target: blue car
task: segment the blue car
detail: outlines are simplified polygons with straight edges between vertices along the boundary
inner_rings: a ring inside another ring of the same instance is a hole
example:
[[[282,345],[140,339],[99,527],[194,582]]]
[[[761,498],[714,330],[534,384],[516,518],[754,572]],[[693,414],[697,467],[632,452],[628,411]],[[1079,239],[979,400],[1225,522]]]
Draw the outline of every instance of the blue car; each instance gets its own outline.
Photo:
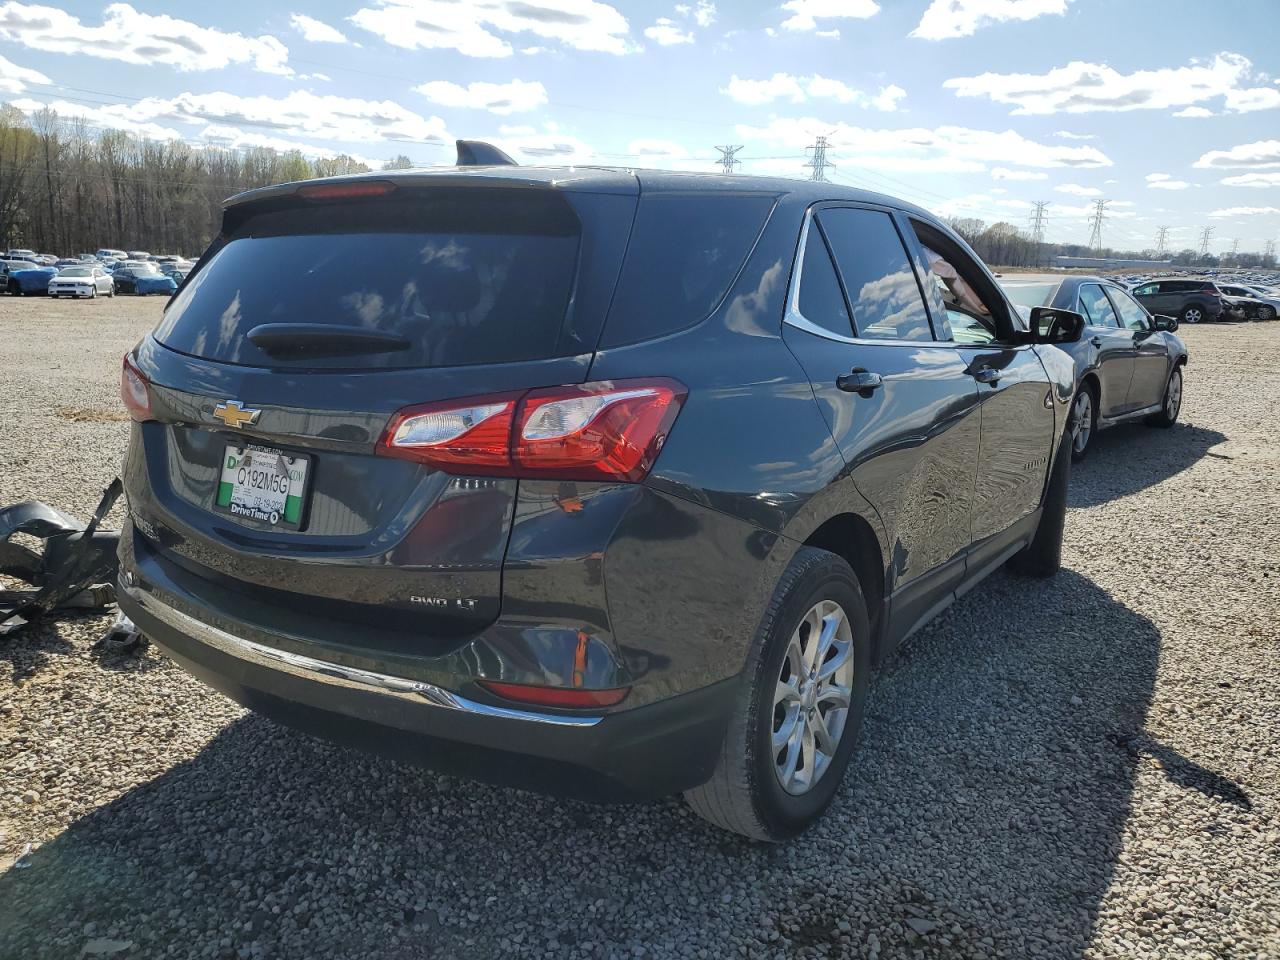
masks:
[[[156,294],[172,295],[177,289],[177,283],[172,279],[154,270],[140,267],[118,267],[112,274],[116,293],[141,295]]]
[[[47,295],[48,287],[51,280],[59,271],[53,266],[37,266],[33,265],[26,269],[10,270],[7,275],[6,292],[12,295]]]

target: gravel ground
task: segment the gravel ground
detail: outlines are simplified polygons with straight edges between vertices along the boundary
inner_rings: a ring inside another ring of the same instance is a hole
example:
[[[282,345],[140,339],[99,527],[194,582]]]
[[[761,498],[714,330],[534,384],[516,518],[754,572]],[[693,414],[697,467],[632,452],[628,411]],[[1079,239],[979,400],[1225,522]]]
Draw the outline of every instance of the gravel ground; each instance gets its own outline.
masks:
[[[1171,432],[1132,427],[1105,432],[1073,477],[1064,572],[1048,584],[996,575],[910,643],[877,677],[861,750],[829,816],[806,836],[784,847],[758,847],[708,828],[677,801],[601,809],[455,780],[333,747],[242,712],[150,651],[140,658],[96,657],[90,646],[109,618],[68,616],[0,647],[0,956],[29,958],[113,954],[122,957],[935,957],[1280,957],[1280,392],[1280,324],[1183,329],[1192,353],[1183,422]],[[34,496],[85,517],[117,467],[127,430],[114,411],[119,355],[158,319],[159,300],[76,303],[1,299],[0,304],[0,504]]]

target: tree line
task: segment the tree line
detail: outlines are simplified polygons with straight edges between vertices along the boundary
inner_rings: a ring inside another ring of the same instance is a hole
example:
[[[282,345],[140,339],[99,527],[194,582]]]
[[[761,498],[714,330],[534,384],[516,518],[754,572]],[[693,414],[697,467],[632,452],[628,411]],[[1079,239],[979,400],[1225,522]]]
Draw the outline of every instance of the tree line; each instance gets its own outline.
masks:
[[[346,155],[311,160],[299,152],[257,147],[237,150],[192,146],[183,142],[146,140],[122,131],[92,128],[81,121],[63,119],[47,110],[29,117],[7,104],[0,104],[0,248],[22,247],[66,256],[106,247],[192,255],[202,252],[219,228],[222,200],[239,192],[269,184],[365,171],[370,168]],[[388,165],[408,166],[407,158]]]

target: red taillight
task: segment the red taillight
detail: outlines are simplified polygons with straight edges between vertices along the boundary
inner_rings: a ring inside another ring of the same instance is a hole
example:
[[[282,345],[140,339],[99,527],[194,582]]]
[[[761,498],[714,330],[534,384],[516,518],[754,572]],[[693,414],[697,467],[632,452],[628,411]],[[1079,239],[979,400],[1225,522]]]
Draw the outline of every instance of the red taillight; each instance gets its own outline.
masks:
[[[645,477],[656,459],[686,396],[685,387],[673,380],[655,379],[593,383],[434,403],[402,409],[394,415],[377,447],[379,454],[417,460],[453,472],[550,479],[637,482]]]
[[[1220,297],[1221,293],[1218,289],[1211,287],[1206,287],[1201,292],[1202,294],[1215,297]]]
[[[304,198],[314,200],[355,199],[387,195],[396,189],[395,184],[388,181],[359,181],[305,185],[298,188],[297,193]]]
[[[576,709],[613,706],[621,702],[629,692],[630,687],[594,689],[550,687],[483,680],[478,680],[478,685],[503,698],[523,703],[552,707]]]
[[[132,420],[141,422],[153,419],[150,406],[149,383],[144,375],[137,369],[127,355],[123,358],[120,393],[121,398]]]

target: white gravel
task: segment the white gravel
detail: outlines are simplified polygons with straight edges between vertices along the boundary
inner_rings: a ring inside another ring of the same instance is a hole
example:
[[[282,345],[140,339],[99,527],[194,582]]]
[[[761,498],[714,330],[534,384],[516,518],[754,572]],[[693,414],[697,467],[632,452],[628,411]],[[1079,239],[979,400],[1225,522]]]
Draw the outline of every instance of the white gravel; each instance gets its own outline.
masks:
[[[678,801],[603,809],[442,777],[320,743],[243,712],[157,656],[97,659],[89,650],[108,618],[68,616],[0,647],[0,957],[519,957],[1280,957],[1280,324],[1183,329],[1191,351],[1182,424],[1170,432],[1131,427],[1105,432],[1073,477],[1065,571],[1048,584],[997,575],[917,638],[877,676],[862,748],[831,813],[812,833],[784,847],[757,847],[706,827]],[[158,319],[161,300],[66,303],[0,298],[0,504],[35,496],[85,517],[116,470],[127,429],[114,418],[119,356]]]

